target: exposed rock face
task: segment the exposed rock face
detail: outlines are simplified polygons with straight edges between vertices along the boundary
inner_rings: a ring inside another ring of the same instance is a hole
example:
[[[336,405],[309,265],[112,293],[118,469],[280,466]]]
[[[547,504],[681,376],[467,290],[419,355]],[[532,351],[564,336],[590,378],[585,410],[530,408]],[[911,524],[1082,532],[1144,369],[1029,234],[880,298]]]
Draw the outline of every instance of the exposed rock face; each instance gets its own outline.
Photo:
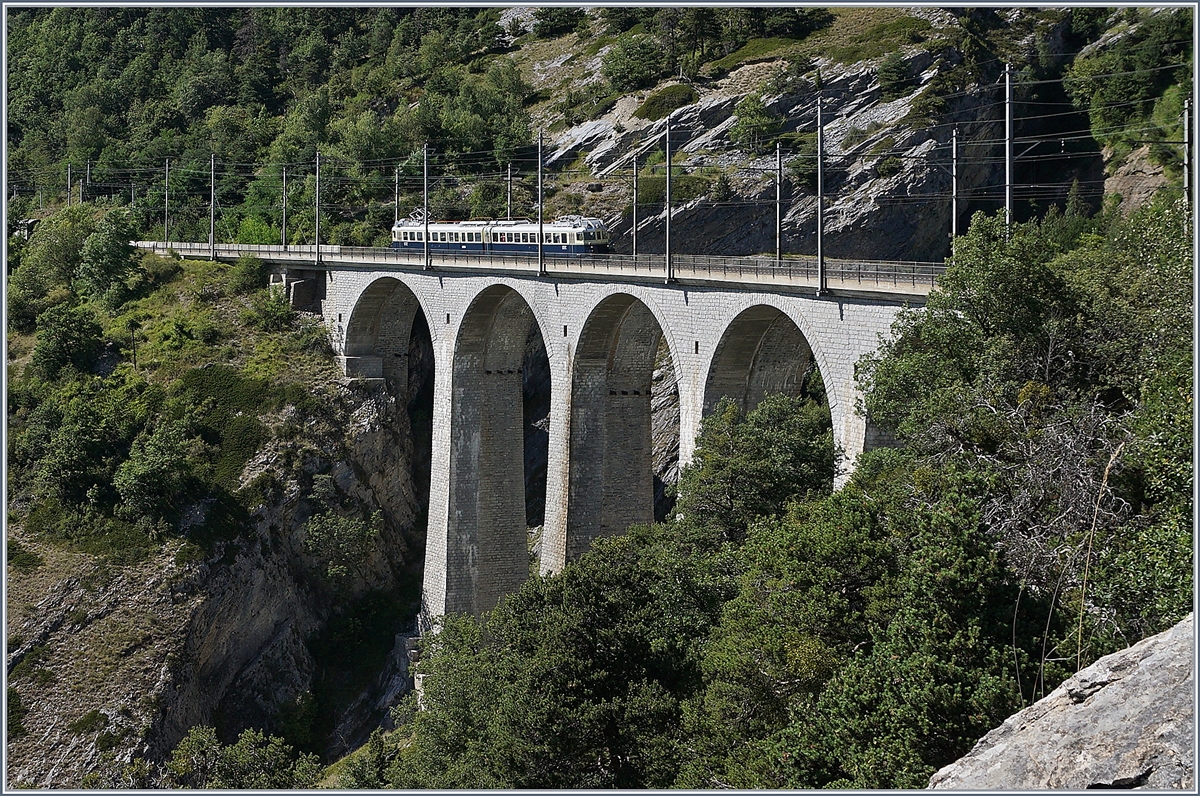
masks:
[[[8,672],[29,658],[30,675],[18,674],[25,732],[9,742],[9,784],[46,788],[75,787],[110,754],[119,762],[139,756],[161,763],[191,726],[208,723],[229,741],[243,728],[258,727],[277,733],[279,712],[315,686],[321,664],[311,644],[338,612],[368,593],[401,594],[419,581],[424,508],[410,472],[415,448],[406,407],[379,385],[327,385],[323,397],[346,422],[338,427],[316,417],[299,430],[278,435],[257,452],[242,473],[243,486],[265,473],[272,477],[250,527],[237,539],[216,542],[208,556],[176,555],[182,541],[173,539],[159,554],[132,566],[114,567],[80,554],[62,552],[15,532],[30,548],[41,550],[48,562],[21,593],[39,599],[9,614]],[[381,513],[382,526],[349,584],[329,585],[319,577],[320,564],[304,551],[305,524],[314,511],[308,492],[313,474],[326,474],[336,486],[345,512]],[[399,637],[378,678],[336,711],[328,756],[339,756],[363,741],[408,682],[403,637]],[[185,527],[197,526],[214,507],[205,503],[188,509]],[[300,424],[287,413],[262,417],[267,424]],[[84,729],[77,723],[91,712],[94,726]],[[404,632],[400,615],[394,632]]]
[[[1191,615],[1173,628],[1099,660],[1067,680],[1049,696],[1013,716],[985,736],[967,756],[935,773],[929,788],[973,790],[1052,788],[1070,789],[1111,788],[1190,789],[1194,787],[1194,711],[1193,707],[1194,619]]]
[[[1162,167],[1151,162],[1147,145],[1134,151],[1114,170],[1113,174],[1104,180],[1104,194],[1119,194],[1122,199],[1122,210],[1127,214],[1137,207],[1147,202],[1157,190],[1168,183]]]

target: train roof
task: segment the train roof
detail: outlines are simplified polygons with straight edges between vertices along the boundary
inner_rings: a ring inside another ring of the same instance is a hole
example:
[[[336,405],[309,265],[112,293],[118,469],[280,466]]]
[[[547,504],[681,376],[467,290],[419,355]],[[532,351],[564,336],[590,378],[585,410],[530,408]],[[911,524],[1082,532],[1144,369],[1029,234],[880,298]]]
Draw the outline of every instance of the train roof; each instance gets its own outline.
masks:
[[[487,227],[511,227],[536,226],[537,222],[526,218],[516,219],[497,220],[485,219],[475,219],[464,221],[447,220],[429,221],[430,226],[448,226],[478,228]],[[543,227],[562,227],[592,229],[604,229],[606,225],[602,219],[575,215],[560,216],[552,221],[543,221]],[[426,222],[412,218],[405,218],[396,222],[393,228],[423,228]]]

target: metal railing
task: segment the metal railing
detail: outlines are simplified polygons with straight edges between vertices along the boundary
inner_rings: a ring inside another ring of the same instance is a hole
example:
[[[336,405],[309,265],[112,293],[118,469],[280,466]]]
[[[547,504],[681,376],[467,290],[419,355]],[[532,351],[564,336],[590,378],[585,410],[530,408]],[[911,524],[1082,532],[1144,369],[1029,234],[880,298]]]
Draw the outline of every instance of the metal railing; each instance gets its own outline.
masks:
[[[817,288],[818,265],[816,257],[786,257],[780,260],[763,257],[732,257],[674,254],[671,259],[677,280],[808,288]],[[319,266],[314,245],[275,246],[271,245],[217,244],[216,257],[229,260],[245,255],[254,255],[273,262],[334,269],[362,265],[422,270],[426,261],[423,252],[384,248],[321,245]],[[945,268],[945,264],[909,261],[825,259],[826,286],[834,289],[926,295]],[[665,258],[660,254],[598,254],[571,256],[548,252],[544,262],[548,275],[574,277],[608,277],[639,280],[665,280],[666,274]],[[446,250],[430,251],[431,264],[435,269],[538,272],[537,253],[506,253],[500,254]],[[133,245],[150,251],[208,258],[214,248],[209,244],[136,241]]]

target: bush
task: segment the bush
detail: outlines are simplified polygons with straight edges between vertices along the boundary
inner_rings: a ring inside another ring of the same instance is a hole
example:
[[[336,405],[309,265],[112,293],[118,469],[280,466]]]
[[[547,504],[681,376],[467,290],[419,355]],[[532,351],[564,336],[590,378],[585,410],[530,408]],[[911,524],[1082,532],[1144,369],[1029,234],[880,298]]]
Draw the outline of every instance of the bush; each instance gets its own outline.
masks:
[[[903,168],[903,162],[898,156],[889,156],[879,161],[875,167],[878,176],[882,178],[889,178],[901,172]]]
[[[263,331],[274,332],[283,331],[291,326],[295,315],[286,297],[282,291],[267,289],[254,294],[251,299],[251,308],[245,315],[244,321]]]
[[[252,255],[242,255],[230,269],[227,276],[228,289],[235,294],[245,294],[267,287],[268,267],[266,262]]]
[[[349,574],[350,568],[362,562],[369,551],[371,542],[378,534],[382,519],[381,513],[376,512],[368,522],[356,517],[346,517],[327,512],[312,516],[306,525],[305,551],[327,563],[323,574],[328,580],[337,581]]]
[[[108,718],[105,714],[98,710],[93,709],[79,719],[68,725],[68,729],[75,735],[80,735],[94,732],[106,726],[108,722]]]
[[[697,101],[698,95],[692,86],[684,84],[676,84],[662,89],[651,94],[634,113],[636,117],[653,121],[664,118],[677,108],[684,107]]]
[[[26,572],[34,570],[43,565],[44,559],[38,554],[26,548],[16,540],[8,539],[6,543],[6,552],[8,564],[19,571]]]

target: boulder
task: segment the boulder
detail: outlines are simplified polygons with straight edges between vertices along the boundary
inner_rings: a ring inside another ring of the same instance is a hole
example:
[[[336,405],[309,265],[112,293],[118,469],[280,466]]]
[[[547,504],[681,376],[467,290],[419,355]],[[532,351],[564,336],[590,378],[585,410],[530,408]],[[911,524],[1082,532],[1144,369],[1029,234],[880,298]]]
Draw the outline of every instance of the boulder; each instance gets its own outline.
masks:
[[[1044,699],[1014,715],[981,739],[968,755],[938,771],[930,780],[929,788],[969,790],[1056,788],[1061,789],[1117,788],[1190,789],[1194,788],[1194,617],[1190,615],[1173,628],[1106,657],[1077,673]]]

